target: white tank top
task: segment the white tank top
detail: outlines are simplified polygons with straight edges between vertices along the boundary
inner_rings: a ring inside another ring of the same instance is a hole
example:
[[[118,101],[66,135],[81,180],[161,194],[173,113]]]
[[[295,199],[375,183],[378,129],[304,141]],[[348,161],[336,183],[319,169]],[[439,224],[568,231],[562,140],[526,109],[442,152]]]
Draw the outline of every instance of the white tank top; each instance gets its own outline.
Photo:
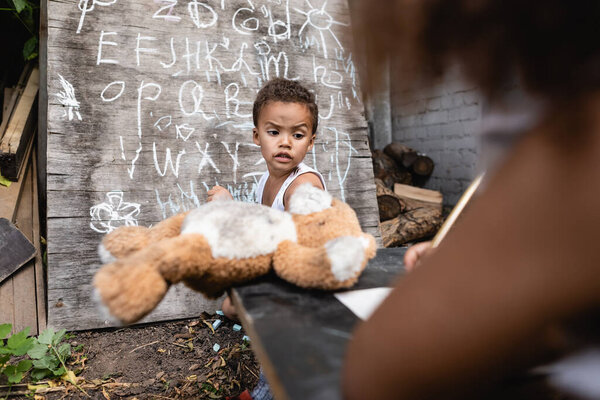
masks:
[[[325,190],[326,188],[324,179],[318,171],[301,162],[291,174],[287,178],[282,185],[274,199],[271,207],[283,211],[285,210],[284,203],[284,196],[287,189],[296,178],[301,175],[307,173],[313,173],[318,176]],[[269,177],[269,173],[267,170],[262,176],[258,184],[256,192],[256,202],[262,205],[262,199],[265,185]]]

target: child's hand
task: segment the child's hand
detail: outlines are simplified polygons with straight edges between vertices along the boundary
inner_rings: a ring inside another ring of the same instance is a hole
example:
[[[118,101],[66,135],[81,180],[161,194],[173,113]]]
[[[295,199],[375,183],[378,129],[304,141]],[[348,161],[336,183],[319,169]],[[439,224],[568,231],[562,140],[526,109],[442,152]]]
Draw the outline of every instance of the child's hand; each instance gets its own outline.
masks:
[[[209,202],[215,200],[233,200],[233,197],[228,190],[223,187],[219,186],[214,186],[212,189],[207,192],[208,194],[207,202]]]
[[[407,251],[404,256],[404,264],[407,271],[409,272],[418,266],[419,262],[429,254],[432,250],[432,241],[427,241],[418,243],[410,247]]]

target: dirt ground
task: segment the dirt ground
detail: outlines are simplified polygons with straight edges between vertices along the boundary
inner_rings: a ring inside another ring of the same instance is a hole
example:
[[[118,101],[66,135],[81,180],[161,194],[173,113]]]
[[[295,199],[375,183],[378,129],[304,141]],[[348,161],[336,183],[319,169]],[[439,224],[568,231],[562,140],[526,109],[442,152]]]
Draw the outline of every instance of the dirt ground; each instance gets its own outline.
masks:
[[[248,341],[243,339],[245,334],[243,330],[237,331],[233,329],[235,323],[222,316],[203,313],[200,317],[193,319],[108,330],[74,332],[68,340],[74,348],[82,343],[82,350],[74,354],[69,368],[78,371],[79,385],[90,397],[70,384],[44,388],[35,400],[80,399],[223,399],[254,387],[258,379],[259,369]],[[13,394],[27,392],[26,383],[13,388]],[[217,318],[223,322],[213,331],[212,327]],[[9,397],[14,398],[32,399],[30,395]],[[216,351],[215,343],[221,347]]]

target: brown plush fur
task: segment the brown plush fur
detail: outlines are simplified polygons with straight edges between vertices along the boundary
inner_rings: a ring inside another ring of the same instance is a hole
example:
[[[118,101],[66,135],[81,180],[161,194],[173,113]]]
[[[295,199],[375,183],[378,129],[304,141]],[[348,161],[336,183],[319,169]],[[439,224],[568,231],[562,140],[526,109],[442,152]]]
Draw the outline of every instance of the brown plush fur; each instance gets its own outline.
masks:
[[[103,242],[104,247],[118,260],[101,268],[95,276],[94,285],[110,312],[124,323],[131,323],[140,319],[154,309],[163,298],[171,284],[181,282],[211,298],[218,297],[228,288],[266,274],[272,267],[281,278],[302,287],[330,290],[352,286],[368,262],[375,254],[375,242],[372,236],[362,232],[356,214],[347,204],[334,199],[331,207],[322,211],[306,215],[293,215],[299,243],[288,241],[281,242],[274,253],[243,259],[213,258],[210,246],[203,235],[190,233],[179,235],[185,214],[180,214],[163,221],[152,228],[122,227],[107,235]],[[331,261],[324,246],[327,242],[341,236],[365,237],[368,242],[359,270],[354,276],[342,281],[337,280],[331,271]]]

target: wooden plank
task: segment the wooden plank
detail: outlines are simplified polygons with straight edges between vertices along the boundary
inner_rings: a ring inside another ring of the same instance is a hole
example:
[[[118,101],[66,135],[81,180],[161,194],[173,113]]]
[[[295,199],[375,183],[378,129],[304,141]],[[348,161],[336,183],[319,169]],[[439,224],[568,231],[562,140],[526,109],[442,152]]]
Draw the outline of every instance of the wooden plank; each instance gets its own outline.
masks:
[[[0,218],[0,283],[1,283],[35,256],[35,248],[32,244],[19,229],[8,220],[4,218]]]
[[[416,200],[437,204],[441,205],[443,200],[441,192],[433,190],[421,188],[409,185],[399,184],[397,182],[394,186],[394,191],[397,195],[410,198]]]
[[[45,269],[43,264],[41,239],[39,206],[40,202],[38,184],[37,150],[34,149],[31,159],[32,161],[33,179],[32,186],[33,194],[32,198],[33,232],[33,244],[37,250],[36,252],[34,265],[35,275],[35,293],[37,317],[37,332],[40,333],[46,328],[46,288]]]
[[[232,296],[244,327],[251,339],[252,345],[276,398],[323,400],[341,399],[341,372],[346,346],[358,318],[328,291],[308,291],[289,284],[273,275],[261,279],[233,289]],[[404,272],[402,259],[406,249],[381,249],[365,270],[352,290],[367,289],[391,285],[396,278]]]
[[[209,188],[218,183],[230,189],[237,200],[252,201],[259,177],[266,169],[258,149],[252,142],[252,103],[257,91],[266,80],[278,76],[301,80],[315,94],[321,111],[315,150],[307,155],[306,163],[317,168],[325,177],[328,190],[354,207],[363,228],[379,237],[375,194],[364,110],[352,51],[349,11],[345,0],[321,0],[314,4],[301,0],[199,3],[130,1],[98,4],[91,10],[81,10],[76,3],[47,0],[47,86],[47,123],[48,279],[48,325],[76,329],[105,326],[101,316],[89,307],[89,281],[99,266],[95,250],[103,234],[127,222],[146,225],[203,203]],[[198,308],[183,309],[177,297],[169,297],[160,306],[169,311],[153,313],[152,318],[193,316]],[[183,304],[197,296],[182,295]],[[79,282],[73,275],[84,277]]]
[[[15,314],[13,329],[19,331],[27,327],[31,328],[30,332],[33,336],[38,333],[35,275],[35,259],[30,261],[20,270],[14,275],[13,282],[13,291]],[[21,229],[31,242],[33,239],[33,202],[38,200],[33,198],[33,176],[35,173],[30,158],[27,161],[27,172],[25,173],[23,193],[19,202],[15,220],[15,224]]]
[[[38,196],[40,200],[40,204],[47,204],[46,196],[47,182],[46,172],[47,164],[47,106],[48,102],[47,79],[47,48],[48,28],[47,23],[48,19],[47,6],[47,1],[40,1],[39,34],[39,58],[40,82],[38,116],[37,149],[37,171],[39,190]],[[39,213],[41,219],[40,224],[40,228],[42,232],[46,232],[45,221],[45,207]]]
[[[5,132],[0,141],[0,169],[4,177],[14,181],[18,180],[19,175],[22,168],[27,159],[25,157],[29,143],[35,131],[35,124],[37,120],[37,109],[36,103],[39,86],[39,69],[33,68],[29,77],[24,91],[18,100],[15,110],[11,116]]]
[[[24,174],[27,168],[20,170],[19,179],[8,187],[0,185],[0,217],[6,218],[13,222],[16,216],[17,206],[22,192],[24,179]],[[29,159],[30,153],[33,146],[33,140],[31,140],[25,154],[25,159]]]
[[[13,88],[5,88],[5,94],[3,108],[2,112],[3,114],[2,122],[0,125],[0,139],[2,139],[6,131],[7,126],[11,116],[15,110],[15,106],[24,90],[27,83],[27,78],[30,73],[32,68],[32,64],[26,64],[20,76],[16,86]],[[11,94],[7,97],[7,92]]]

